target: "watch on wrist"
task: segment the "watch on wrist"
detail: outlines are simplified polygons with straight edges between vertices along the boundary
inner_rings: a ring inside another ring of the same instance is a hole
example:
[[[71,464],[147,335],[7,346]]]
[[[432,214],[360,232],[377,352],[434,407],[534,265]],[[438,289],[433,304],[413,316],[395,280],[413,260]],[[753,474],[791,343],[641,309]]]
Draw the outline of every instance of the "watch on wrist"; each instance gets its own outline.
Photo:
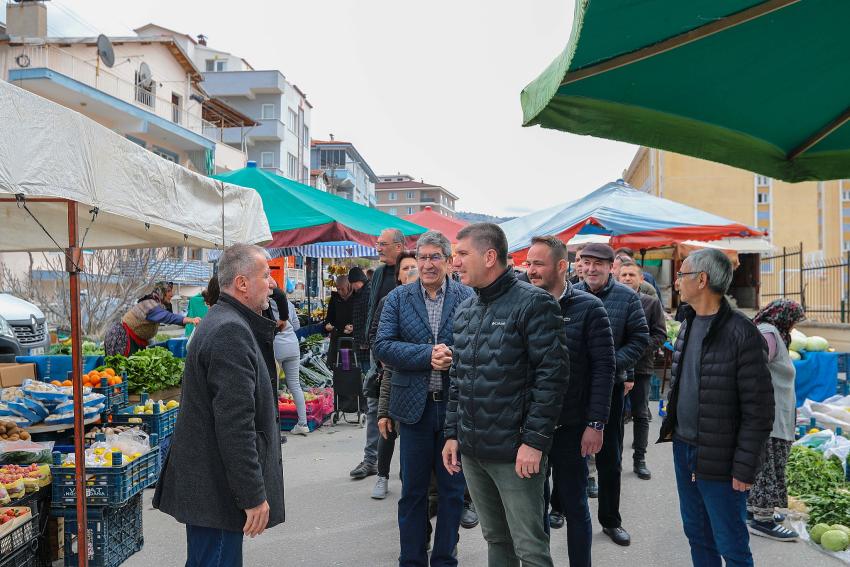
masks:
[[[604,431],[605,425],[605,423],[600,421],[592,421],[587,423],[587,427],[591,428],[597,431]]]

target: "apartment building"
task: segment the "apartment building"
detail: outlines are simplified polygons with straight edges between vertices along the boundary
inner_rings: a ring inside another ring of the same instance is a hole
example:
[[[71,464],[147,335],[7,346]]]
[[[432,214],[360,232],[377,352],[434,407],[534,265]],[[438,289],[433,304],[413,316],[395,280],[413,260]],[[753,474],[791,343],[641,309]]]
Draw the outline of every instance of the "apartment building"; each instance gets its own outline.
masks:
[[[311,178],[315,187],[320,188],[319,183],[326,185],[324,190],[366,206],[376,207],[375,188],[378,179],[373,170],[352,143],[334,140],[332,136],[330,141],[313,140],[311,144],[311,168],[317,172]]]
[[[426,207],[430,207],[435,212],[451,218],[455,218],[455,207],[458,197],[453,193],[442,186],[426,183],[422,180],[417,181],[410,175],[399,173],[395,175],[381,175],[375,189],[378,209],[396,216],[404,216],[422,211]]]

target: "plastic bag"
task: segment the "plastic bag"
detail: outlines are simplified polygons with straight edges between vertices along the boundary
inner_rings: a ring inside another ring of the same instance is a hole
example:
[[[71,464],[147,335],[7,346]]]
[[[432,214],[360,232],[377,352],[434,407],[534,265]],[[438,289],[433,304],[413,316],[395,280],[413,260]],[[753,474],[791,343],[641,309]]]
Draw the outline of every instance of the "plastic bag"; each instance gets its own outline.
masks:
[[[40,442],[24,441],[0,441],[0,464],[8,464],[27,465],[37,463],[52,464],[52,459],[53,441]]]
[[[89,411],[85,408],[96,406],[105,403],[106,398],[103,394],[91,393],[83,396],[82,404],[84,408],[84,413],[88,415]],[[68,400],[65,402],[61,403],[54,408],[53,413],[62,414],[73,412],[73,400]]]
[[[143,455],[148,453],[151,449],[148,434],[139,429],[132,429],[120,433],[107,436],[107,443],[113,449],[117,449],[126,455],[132,455],[136,454]]]
[[[847,458],[850,453],[850,441],[842,436],[837,436],[833,430],[826,429],[813,433],[807,434],[794,443],[794,445],[800,445],[814,449],[822,453],[825,459],[827,459],[834,455],[839,458],[846,472],[847,469]]]

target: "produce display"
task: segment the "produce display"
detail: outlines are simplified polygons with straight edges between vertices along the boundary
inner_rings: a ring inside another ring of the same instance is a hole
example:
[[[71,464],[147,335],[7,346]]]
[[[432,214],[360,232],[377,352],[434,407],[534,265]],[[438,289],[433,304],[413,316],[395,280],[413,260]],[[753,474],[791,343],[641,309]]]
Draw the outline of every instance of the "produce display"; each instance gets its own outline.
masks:
[[[793,361],[803,359],[802,353],[807,352],[818,352],[835,351],[829,345],[828,341],[824,338],[819,336],[814,336],[808,337],[804,334],[796,329],[792,329],[791,333],[791,342],[789,345],[789,353]]]
[[[136,427],[118,433],[106,434],[102,440],[93,442],[85,451],[85,467],[111,467],[119,462],[123,465],[133,461],[149,453],[151,449],[148,435]],[[75,466],[75,453],[62,454],[56,464],[68,468]]]
[[[103,346],[92,341],[84,340],[82,344],[82,354],[85,356],[93,356],[104,355],[105,353]],[[54,355],[71,355],[71,347],[72,343],[70,337],[51,346],[49,350],[49,354]]]
[[[0,468],[0,484],[5,488],[7,500],[2,498],[2,493],[0,493],[0,503],[7,504],[12,500],[21,498],[28,493],[36,492],[41,488],[50,484],[52,480],[49,465],[43,464],[33,464],[28,466],[10,465],[5,465]]]
[[[168,349],[161,347],[152,347],[137,352],[127,357],[119,354],[106,357],[104,367],[97,368],[99,372],[111,369],[118,375],[126,373],[129,389],[133,393],[138,393],[142,391],[154,392],[177,386],[181,383],[184,367],[184,361],[174,356]]]
[[[67,424],[73,423],[73,415],[72,388],[64,385],[59,386],[35,380],[27,380],[19,387],[4,388],[0,394],[0,414],[7,423],[0,426],[0,430],[10,430],[10,426],[20,428],[43,422],[50,425]],[[85,419],[90,419],[100,415],[104,408],[105,396],[92,392],[90,388],[83,388],[84,397],[83,402]]]
[[[307,353],[319,348],[325,339],[324,335],[316,333],[318,334],[313,334],[303,339],[300,343],[300,348],[302,353]]]
[[[167,403],[161,400],[157,402],[155,402],[149,398],[146,403],[134,406],[133,411],[134,414],[145,414],[149,415],[154,413],[154,408],[157,404],[159,408],[159,413],[163,413],[169,410],[179,407],[179,402],[175,400],[168,401]]]
[[[123,381],[120,375],[119,377],[114,369],[107,367],[100,371],[94,370],[86,374],[82,375],[83,388],[98,388],[102,387],[102,381],[105,377],[107,381],[107,386],[119,385]],[[73,383],[69,380],[62,381],[54,380],[49,383],[57,387],[71,387]]]
[[[681,322],[674,320],[666,320],[667,336],[667,340],[671,343],[675,343],[677,337],[681,326]]]

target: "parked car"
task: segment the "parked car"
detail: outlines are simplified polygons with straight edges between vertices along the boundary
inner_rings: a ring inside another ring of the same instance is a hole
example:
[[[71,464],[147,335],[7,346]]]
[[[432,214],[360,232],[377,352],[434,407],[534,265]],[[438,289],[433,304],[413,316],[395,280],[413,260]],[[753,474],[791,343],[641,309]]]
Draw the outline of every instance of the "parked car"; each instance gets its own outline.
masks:
[[[36,306],[24,300],[6,293],[0,293],[0,317],[4,318],[13,331],[23,353],[32,355],[45,354],[50,344],[50,338],[44,313]]]
[[[14,362],[14,357],[22,355],[22,348],[15,335],[15,332],[5,318],[0,317],[0,362]]]

